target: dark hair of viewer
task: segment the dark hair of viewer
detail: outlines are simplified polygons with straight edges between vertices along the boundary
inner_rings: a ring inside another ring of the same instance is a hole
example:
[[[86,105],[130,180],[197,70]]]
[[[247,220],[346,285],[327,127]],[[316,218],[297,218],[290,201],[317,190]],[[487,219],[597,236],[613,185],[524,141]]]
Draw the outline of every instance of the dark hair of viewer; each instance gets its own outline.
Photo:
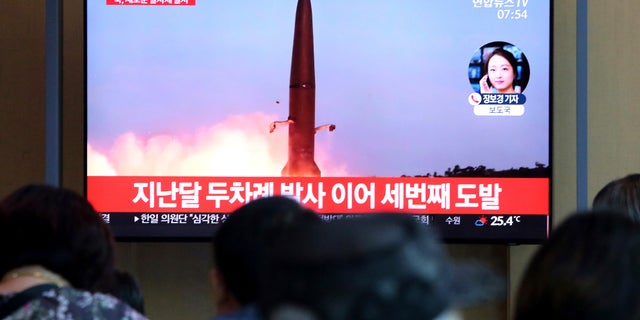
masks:
[[[276,320],[291,319],[371,320],[384,319],[449,319],[449,312],[457,308],[473,306],[507,297],[505,281],[490,269],[474,263],[456,263],[448,257],[435,230],[420,224],[410,215],[389,213],[366,215],[356,218],[338,220],[323,224],[302,224],[287,230],[269,253],[266,266],[264,292],[261,297],[260,306],[263,318]]]
[[[102,218],[85,198],[70,190],[44,185],[31,184],[18,189],[9,195],[0,202],[0,251],[2,255],[0,262],[0,276],[20,266],[39,265],[62,276],[74,287],[91,291],[100,290],[109,286],[113,271],[113,242],[110,230]]]
[[[114,284],[112,289],[108,292],[120,300],[124,302],[142,314],[145,314],[143,296],[137,281],[130,273],[124,271],[116,270],[115,273]]]
[[[600,190],[594,198],[592,205],[594,209],[612,209],[621,211],[629,215],[635,221],[640,222],[640,174],[630,174],[622,178],[611,181]]]
[[[624,215],[610,212],[589,212],[572,215],[553,232],[547,242],[540,247],[533,257],[523,277],[516,299],[515,320],[566,319],[596,320],[613,319],[640,319],[640,250],[640,226]]]
[[[240,304],[245,305],[257,301],[259,292],[259,281],[264,252],[269,242],[290,225],[302,222],[313,221],[322,221],[313,211],[303,208],[295,200],[282,196],[275,196],[256,199],[235,210],[213,235],[213,248],[214,264],[221,274],[228,289],[234,296]]]

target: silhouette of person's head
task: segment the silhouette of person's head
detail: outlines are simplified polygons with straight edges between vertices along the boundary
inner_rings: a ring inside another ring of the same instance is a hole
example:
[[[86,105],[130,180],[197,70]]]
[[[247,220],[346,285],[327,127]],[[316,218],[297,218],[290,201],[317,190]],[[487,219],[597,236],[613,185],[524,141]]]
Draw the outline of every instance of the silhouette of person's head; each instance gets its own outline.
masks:
[[[73,287],[90,291],[98,291],[109,287],[113,278],[114,263],[113,256],[113,238],[108,226],[85,198],[79,194],[70,190],[47,185],[31,184],[18,189],[0,201],[0,252],[3,256],[0,260],[0,276],[15,268],[33,265],[40,266],[61,276],[69,282]]]
[[[107,293],[109,293],[127,304],[142,314],[145,314],[143,295],[136,279],[128,272],[116,269],[114,283],[112,289]]]
[[[616,179],[609,182],[600,190],[594,198],[592,205],[594,210],[611,209],[628,214],[634,221],[640,222],[640,174],[630,174],[622,178]]]
[[[640,242],[640,226],[625,215],[612,212],[592,212],[573,214],[552,232],[549,238],[535,253],[524,274],[516,299],[515,320],[566,319],[599,320],[604,319],[640,319]]]
[[[278,238],[282,231],[298,223],[310,221],[316,223],[322,221],[314,212],[299,205],[298,201],[282,196],[275,196],[253,200],[231,213],[226,221],[217,229],[212,238],[214,265],[211,276],[215,291],[218,313],[226,313],[256,302],[259,294],[260,277],[263,260],[264,252],[271,242]]]
[[[0,318],[5,319],[144,319],[142,315],[115,297],[105,294],[114,288],[113,238],[108,225],[83,196],[69,189],[41,184],[29,184],[18,189],[0,201],[0,276],[0,292],[2,296],[0,306]]]
[[[270,252],[265,271],[265,290],[261,300],[261,308],[264,318],[273,320],[292,319],[356,319],[436,319],[459,307],[506,297],[505,282],[493,272],[478,265],[453,264],[445,255],[439,239],[430,228],[418,223],[413,217],[400,214],[375,214],[358,218],[337,220],[329,223],[297,226],[286,231]]]

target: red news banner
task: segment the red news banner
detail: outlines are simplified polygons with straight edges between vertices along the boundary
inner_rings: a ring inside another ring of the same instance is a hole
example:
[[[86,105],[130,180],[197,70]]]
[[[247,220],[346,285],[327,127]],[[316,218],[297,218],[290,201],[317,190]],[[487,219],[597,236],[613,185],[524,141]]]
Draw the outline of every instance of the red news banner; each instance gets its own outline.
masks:
[[[336,213],[401,212],[420,214],[512,214],[549,214],[549,178],[416,178],[343,177],[301,178],[279,177],[156,177],[88,176],[87,181],[87,196],[98,212],[189,212],[228,213],[251,200],[272,195],[285,195],[295,197],[304,205],[320,213],[330,214]]]

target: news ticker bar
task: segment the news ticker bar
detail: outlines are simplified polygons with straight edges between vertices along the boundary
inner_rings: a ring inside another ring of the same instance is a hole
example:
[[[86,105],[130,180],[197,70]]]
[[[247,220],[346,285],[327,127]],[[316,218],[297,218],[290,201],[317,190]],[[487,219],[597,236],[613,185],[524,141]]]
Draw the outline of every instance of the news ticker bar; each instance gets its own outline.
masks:
[[[547,235],[549,222],[548,215],[495,215],[461,214],[452,215],[442,214],[409,214],[421,223],[436,228],[443,239],[455,241],[476,240],[484,241],[535,242],[545,239]],[[216,227],[224,222],[229,215],[218,213],[119,213],[102,213],[103,218],[111,227],[117,238],[147,239],[158,238],[184,238],[201,239],[211,237]],[[320,214],[321,219],[329,222],[344,219],[352,219],[372,214]]]

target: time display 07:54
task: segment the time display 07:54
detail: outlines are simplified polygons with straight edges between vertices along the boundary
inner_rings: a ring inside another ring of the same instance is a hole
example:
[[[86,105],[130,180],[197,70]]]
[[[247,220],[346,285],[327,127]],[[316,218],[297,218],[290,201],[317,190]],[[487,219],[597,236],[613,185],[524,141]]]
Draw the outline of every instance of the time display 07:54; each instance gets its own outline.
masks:
[[[516,20],[523,19],[527,19],[527,10],[525,9],[514,9],[516,10],[508,9],[499,9],[501,10],[497,10],[497,18],[501,20],[510,19]]]

